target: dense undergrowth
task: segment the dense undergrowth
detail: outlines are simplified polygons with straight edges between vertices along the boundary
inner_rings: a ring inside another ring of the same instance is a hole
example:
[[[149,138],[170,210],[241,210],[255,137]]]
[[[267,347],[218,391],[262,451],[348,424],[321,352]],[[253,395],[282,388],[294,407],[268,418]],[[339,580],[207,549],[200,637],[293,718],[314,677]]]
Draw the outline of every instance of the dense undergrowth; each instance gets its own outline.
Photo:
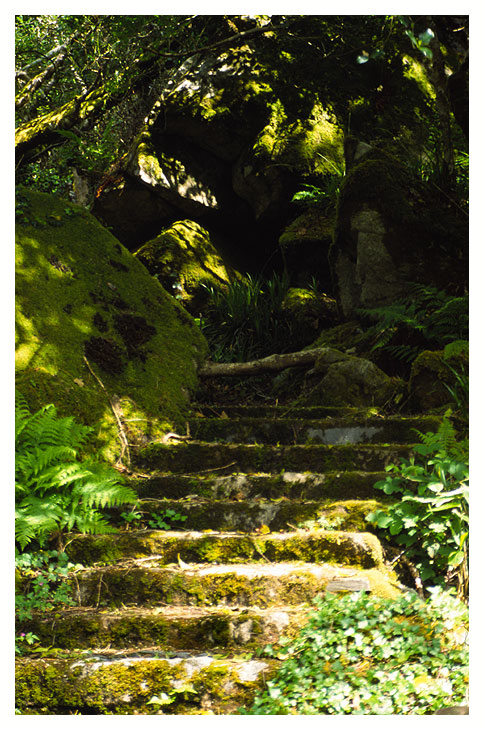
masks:
[[[435,589],[427,602],[412,593],[405,593],[397,600],[382,599],[364,594],[330,594],[315,600],[315,607],[307,623],[295,639],[285,641],[281,650],[267,646],[264,654],[284,660],[281,669],[256,698],[251,708],[240,710],[240,714],[253,715],[375,714],[432,714],[443,706],[465,702],[468,682],[468,656],[465,641],[467,610],[464,604],[448,593]]]
[[[136,494],[124,484],[117,471],[107,465],[91,459],[81,459],[82,448],[93,429],[77,424],[72,417],[59,417],[54,405],[47,405],[32,415],[21,393],[16,393],[15,424],[15,519],[16,559],[16,614],[18,619],[28,618],[34,610],[48,612],[60,605],[71,605],[72,598],[65,582],[66,575],[74,566],[70,563],[64,550],[65,535],[73,529],[83,533],[101,533],[116,531],[102,510],[111,506],[136,502]],[[37,640],[35,636],[21,633],[16,638],[16,650],[20,652]]]
[[[206,287],[208,291],[208,301],[200,323],[203,332],[209,342],[211,357],[214,361],[232,362],[251,360],[277,352],[285,352],[290,350],[292,342],[292,329],[283,309],[283,303],[290,286],[289,278],[285,275],[274,274],[266,280],[260,276],[252,277],[248,275],[243,279],[234,281],[223,287]]]

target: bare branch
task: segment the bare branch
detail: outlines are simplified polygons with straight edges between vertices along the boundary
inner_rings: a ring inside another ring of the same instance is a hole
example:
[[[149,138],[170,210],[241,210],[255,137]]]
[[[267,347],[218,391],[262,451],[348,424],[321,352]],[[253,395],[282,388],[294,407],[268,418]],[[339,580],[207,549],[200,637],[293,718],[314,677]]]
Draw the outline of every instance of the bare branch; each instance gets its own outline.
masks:
[[[305,350],[291,353],[281,354],[274,354],[261,359],[247,362],[235,363],[219,363],[207,362],[200,369],[198,373],[200,377],[217,377],[247,375],[255,375],[261,372],[281,370],[290,367],[312,364],[324,353],[325,348],[315,348],[317,349]]]

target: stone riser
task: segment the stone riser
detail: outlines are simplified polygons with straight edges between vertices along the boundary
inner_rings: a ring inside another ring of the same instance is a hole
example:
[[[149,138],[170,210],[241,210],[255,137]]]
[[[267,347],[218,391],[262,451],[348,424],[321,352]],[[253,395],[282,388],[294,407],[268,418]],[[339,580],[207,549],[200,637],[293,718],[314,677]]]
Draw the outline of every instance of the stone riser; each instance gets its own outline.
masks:
[[[322,520],[320,527],[349,531],[371,529],[364,517],[372,511],[383,508],[386,503],[374,500],[352,500],[324,502],[293,500],[272,501],[256,500],[251,501],[205,500],[192,500],[183,502],[172,500],[144,500],[136,508],[146,526],[155,514],[165,516],[165,511],[170,509],[181,516],[185,517],[184,521],[174,520],[171,524],[169,516],[164,518],[172,529],[202,530],[235,531],[253,532],[266,525],[272,531],[286,530],[292,527],[302,527],[306,522]],[[114,523],[123,524],[119,515],[120,509],[111,511]]]
[[[93,608],[70,609],[57,617],[42,613],[17,624],[18,632],[31,632],[38,636],[43,645],[58,649],[99,649],[108,646],[112,649],[145,649],[152,648],[158,651],[199,650],[212,651],[216,649],[225,653],[253,650],[269,643],[277,643],[282,634],[287,634],[300,628],[309,608],[278,606],[271,609],[213,608],[207,607],[164,606],[153,609],[134,608],[111,612],[105,610],[101,613]]]
[[[258,607],[265,608],[283,605],[296,606],[311,602],[315,596],[326,590],[369,590],[383,596],[394,597],[400,593],[395,576],[383,568],[363,570],[348,566],[325,564],[318,565],[290,563],[256,563],[235,565],[191,566],[185,569],[174,567],[152,567],[151,563],[136,561],[130,564],[91,569],[77,576],[74,586],[80,605],[84,607],[161,607],[167,606],[230,607]]]
[[[16,668],[16,706],[25,714],[143,714],[234,714],[238,707],[250,704],[256,690],[276,670],[278,662],[271,660],[257,660],[243,661],[218,659],[206,654],[180,655],[167,658],[141,653],[127,653],[122,656],[101,655],[87,659],[82,658],[18,660]],[[153,697],[161,697],[167,704],[159,705],[148,704]],[[45,697],[49,697],[49,707],[45,706]]]
[[[195,418],[200,415],[205,417],[244,418],[297,419],[307,419],[342,418],[349,417],[360,418],[371,417],[375,415],[375,408],[369,408],[318,406],[285,406],[263,405],[223,405],[215,406],[208,404],[198,404],[194,413]]]
[[[203,564],[208,563],[239,563],[267,561],[272,562],[301,561],[309,563],[326,563],[349,564],[365,568],[383,565],[383,556],[381,544],[373,534],[362,532],[347,532],[332,530],[318,530],[252,535],[233,533],[180,532],[157,530],[134,530],[113,534],[72,536],[65,549],[73,561],[86,565],[97,563],[110,563],[129,558],[134,559],[147,558],[162,566],[181,560],[185,563]]]
[[[146,478],[131,479],[130,484],[137,492],[141,498],[157,498],[180,499],[190,496],[198,496],[216,500],[225,499],[248,499],[255,498],[276,499],[284,497],[289,499],[302,500],[342,499],[346,498],[357,499],[374,498],[377,493],[373,485],[385,477],[385,472],[338,472],[323,474],[287,471],[281,474],[246,474],[240,473],[223,476],[191,476],[162,474]]]
[[[204,418],[192,419],[189,423],[191,436],[198,441],[204,441],[232,443],[297,444],[322,444],[333,445],[337,444],[382,443],[414,443],[417,439],[416,429],[422,432],[437,431],[440,418],[430,417],[396,418],[341,419],[337,418],[315,420],[299,419],[284,419],[274,420],[258,418],[241,418],[237,420],[221,418]]]
[[[172,446],[167,444],[155,443],[142,449],[136,456],[136,466],[144,471],[151,470],[189,474],[196,474],[202,471],[225,470],[246,472],[279,473],[286,471],[308,471],[320,473],[348,470],[381,471],[388,465],[402,458],[407,458],[410,451],[409,446],[397,445],[388,446],[378,445],[304,445],[283,446],[215,444],[200,442],[189,442]]]

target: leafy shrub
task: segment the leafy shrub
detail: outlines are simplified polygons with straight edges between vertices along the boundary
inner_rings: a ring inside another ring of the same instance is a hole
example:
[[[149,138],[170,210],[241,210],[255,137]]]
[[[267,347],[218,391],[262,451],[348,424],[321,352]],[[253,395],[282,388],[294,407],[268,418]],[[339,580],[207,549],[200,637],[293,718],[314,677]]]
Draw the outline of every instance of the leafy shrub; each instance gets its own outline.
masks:
[[[226,362],[245,361],[277,352],[285,352],[291,345],[291,330],[283,311],[282,304],[289,288],[289,281],[287,277],[274,274],[270,279],[264,280],[260,277],[247,276],[245,280],[235,281],[222,288],[207,286],[209,298],[201,325],[203,331],[210,344],[212,359]]]
[[[421,443],[414,446],[414,453],[409,460],[404,460],[398,465],[393,464],[386,467],[388,474],[385,479],[376,483],[375,487],[384,491],[388,495],[399,495],[399,500],[386,510],[380,510],[367,515],[367,520],[388,533],[396,544],[404,548],[406,556],[416,567],[424,585],[443,585],[453,577],[457,577],[460,594],[466,595],[468,583],[468,554],[469,494],[468,441],[457,441],[455,431],[450,421],[450,408],[436,433],[418,433]]]
[[[409,362],[413,361],[423,349],[440,349],[452,341],[468,339],[469,318],[468,313],[468,296],[453,296],[434,287],[417,284],[409,284],[409,295],[385,307],[358,310],[363,317],[374,324],[367,329],[367,336],[373,341],[370,351],[384,350],[396,358]]]
[[[256,698],[251,709],[239,711],[247,715],[338,714],[431,714],[441,707],[465,701],[468,678],[468,650],[461,638],[468,617],[466,606],[448,593],[434,588],[430,600],[424,601],[409,592],[396,599],[385,599],[363,594],[327,594],[314,600],[317,609],[312,612],[307,623],[294,639],[286,639],[281,650],[266,647],[265,654],[283,659],[282,668]]]
[[[51,550],[32,553],[16,551],[15,565],[16,575],[16,583],[15,608],[16,619],[21,629],[23,621],[31,619],[35,612],[50,612],[61,606],[69,606],[74,604],[71,589],[66,580],[70,570],[75,567],[70,561],[66,553]],[[39,638],[30,631],[16,631],[16,653],[25,653],[26,649],[34,645]]]
[[[136,501],[136,494],[123,484],[119,475],[111,467],[91,460],[80,461],[79,450],[93,429],[75,423],[71,417],[59,418],[54,405],[47,405],[32,415],[24,398],[17,392],[15,414],[15,445],[16,459],[15,474],[16,484],[15,537],[22,550],[34,539],[42,546],[49,535],[76,528],[83,532],[98,533],[115,531],[98,509]]]

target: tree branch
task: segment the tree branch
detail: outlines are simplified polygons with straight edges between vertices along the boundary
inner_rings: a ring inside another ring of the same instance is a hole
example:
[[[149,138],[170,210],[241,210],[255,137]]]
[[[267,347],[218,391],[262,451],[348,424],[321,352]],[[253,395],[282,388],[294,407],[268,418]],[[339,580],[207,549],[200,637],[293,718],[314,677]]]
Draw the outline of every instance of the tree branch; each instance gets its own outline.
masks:
[[[207,362],[199,369],[198,373],[200,377],[216,377],[250,375],[254,375],[264,372],[281,370],[290,367],[308,365],[313,363],[325,352],[326,348],[317,348],[314,349],[282,354],[274,354],[261,359],[247,362],[235,363],[219,363]]]

